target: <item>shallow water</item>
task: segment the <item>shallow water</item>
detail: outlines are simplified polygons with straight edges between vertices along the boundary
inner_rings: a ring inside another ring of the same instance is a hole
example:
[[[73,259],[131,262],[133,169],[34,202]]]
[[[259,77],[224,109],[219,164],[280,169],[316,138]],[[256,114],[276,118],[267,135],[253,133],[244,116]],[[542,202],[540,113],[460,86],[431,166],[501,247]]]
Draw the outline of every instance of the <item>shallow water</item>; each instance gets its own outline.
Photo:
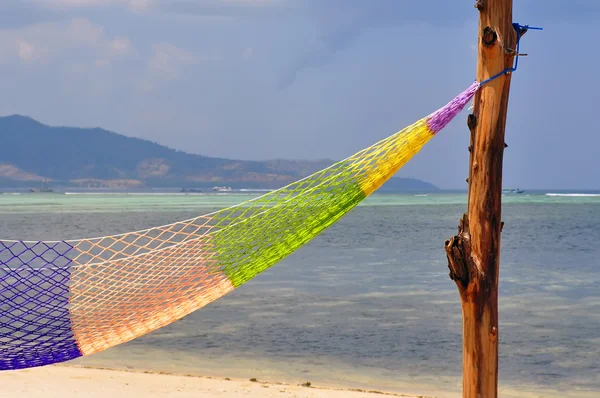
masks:
[[[423,393],[437,389],[459,392],[461,381],[461,317],[456,287],[449,279],[442,242],[455,233],[458,219],[464,210],[466,199],[464,194],[440,194],[424,196],[402,195],[375,195],[302,249],[227,296],[176,323],[124,345],[73,362],[94,366],[135,368],[197,374],[313,382],[399,391],[416,389]],[[505,195],[500,295],[500,378],[505,397],[515,390],[518,397],[529,391],[535,396],[579,396],[600,391],[600,253],[600,196],[554,196],[538,195]],[[0,195],[0,237],[22,239],[64,239],[118,233],[172,222],[238,203],[249,195],[4,195]]]

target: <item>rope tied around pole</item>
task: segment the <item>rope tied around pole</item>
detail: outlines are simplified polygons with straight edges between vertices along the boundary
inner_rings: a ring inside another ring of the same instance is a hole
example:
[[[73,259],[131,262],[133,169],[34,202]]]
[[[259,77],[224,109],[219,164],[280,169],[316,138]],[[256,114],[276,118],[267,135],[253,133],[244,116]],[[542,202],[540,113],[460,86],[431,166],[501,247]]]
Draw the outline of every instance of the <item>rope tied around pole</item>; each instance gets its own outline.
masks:
[[[532,27],[528,25],[522,25],[518,23],[513,23],[513,26],[517,32],[517,41],[515,59],[514,67],[506,68],[501,72],[481,82],[480,85],[481,86],[507,73],[511,73],[517,70],[519,57],[521,55],[527,55],[525,54],[520,54],[520,40],[521,36],[529,30],[544,30],[540,27]]]

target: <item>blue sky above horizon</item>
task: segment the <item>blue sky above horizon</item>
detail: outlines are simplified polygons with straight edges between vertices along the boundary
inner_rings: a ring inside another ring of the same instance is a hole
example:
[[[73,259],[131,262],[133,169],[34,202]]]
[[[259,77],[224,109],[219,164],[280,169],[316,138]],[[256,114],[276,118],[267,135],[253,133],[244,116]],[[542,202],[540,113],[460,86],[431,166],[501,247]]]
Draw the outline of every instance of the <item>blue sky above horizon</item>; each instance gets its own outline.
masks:
[[[122,134],[144,138],[193,153],[244,159],[294,158],[299,159],[341,159],[434,111],[469,85],[475,76],[477,17],[472,0],[447,1],[359,0],[21,0],[0,3],[0,115],[23,114],[50,125],[105,128]],[[523,38],[522,51],[530,55],[520,60],[519,70],[513,77],[507,132],[504,185],[532,188],[600,189],[600,140],[595,118],[600,78],[595,70],[599,56],[589,48],[600,21],[600,2],[590,0],[514,0],[514,21],[545,27],[543,32],[531,32]],[[422,178],[443,188],[458,189],[466,188],[468,134],[465,111],[400,171],[399,176]]]

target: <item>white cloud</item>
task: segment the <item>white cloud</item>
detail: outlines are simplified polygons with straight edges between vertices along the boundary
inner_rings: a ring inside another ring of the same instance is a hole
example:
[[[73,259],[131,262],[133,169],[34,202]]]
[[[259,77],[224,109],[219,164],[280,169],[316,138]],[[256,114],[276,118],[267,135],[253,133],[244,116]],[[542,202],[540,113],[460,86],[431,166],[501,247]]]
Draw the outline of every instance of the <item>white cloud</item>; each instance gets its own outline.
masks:
[[[129,39],[121,37],[110,38],[102,27],[82,18],[76,18],[66,22],[41,23],[15,29],[0,30],[0,57],[5,62],[17,61],[26,62],[40,62],[55,59],[67,55],[74,56],[80,60],[91,55],[97,58],[108,59],[126,55],[133,50]]]

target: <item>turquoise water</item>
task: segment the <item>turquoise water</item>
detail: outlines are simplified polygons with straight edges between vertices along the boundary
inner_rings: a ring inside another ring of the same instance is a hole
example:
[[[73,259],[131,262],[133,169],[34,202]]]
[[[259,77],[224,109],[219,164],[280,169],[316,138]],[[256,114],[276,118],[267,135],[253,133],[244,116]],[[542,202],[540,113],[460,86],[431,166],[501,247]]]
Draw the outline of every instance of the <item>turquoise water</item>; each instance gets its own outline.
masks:
[[[185,194],[163,193],[68,193],[8,193],[0,194],[0,214],[11,213],[90,212],[123,212],[157,211],[161,212],[214,209],[232,206],[257,197],[258,195],[240,193],[232,194]],[[359,206],[421,205],[466,204],[466,193],[453,193],[451,194],[375,194],[363,201]],[[600,204],[600,193],[543,193],[503,195],[504,204]]]
[[[133,368],[206,375],[312,382],[396,391],[416,391],[425,394],[441,391],[456,392],[460,390],[461,350],[461,321],[459,301],[454,283],[449,280],[443,245],[445,239],[453,235],[466,203],[466,194],[431,194],[427,196],[401,195],[374,195],[339,222],[303,248],[232,293],[176,323],[127,344],[75,361],[79,364],[118,368]],[[600,390],[600,265],[600,196],[554,196],[540,193],[504,196],[500,296],[500,375],[502,396],[574,397],[595,396]],[[65,239],[125,232],[188,218],[247,200],[251,195],[122,195],[0,194],[0,237],[23,239]]]

